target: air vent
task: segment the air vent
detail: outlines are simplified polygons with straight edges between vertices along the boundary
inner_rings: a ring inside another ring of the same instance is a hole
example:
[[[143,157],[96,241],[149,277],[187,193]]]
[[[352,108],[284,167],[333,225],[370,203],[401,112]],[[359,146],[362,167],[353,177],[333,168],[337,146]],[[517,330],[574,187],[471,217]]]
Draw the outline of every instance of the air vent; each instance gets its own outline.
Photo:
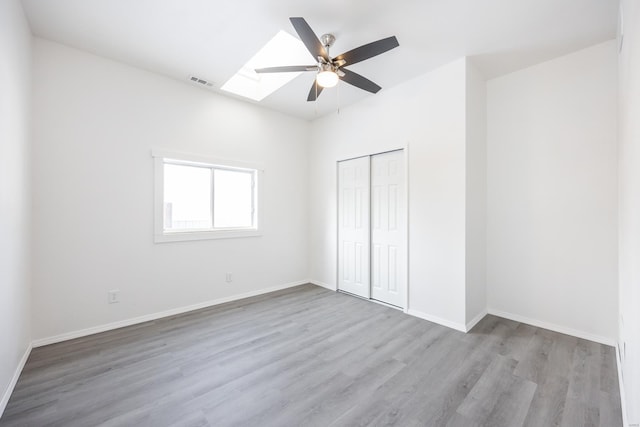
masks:
[[[212,87],[213,86],[213,82],[208,81],[195,76],[190,76],[189,79],[190,81],[198,84],[204,86],[208,87]]]

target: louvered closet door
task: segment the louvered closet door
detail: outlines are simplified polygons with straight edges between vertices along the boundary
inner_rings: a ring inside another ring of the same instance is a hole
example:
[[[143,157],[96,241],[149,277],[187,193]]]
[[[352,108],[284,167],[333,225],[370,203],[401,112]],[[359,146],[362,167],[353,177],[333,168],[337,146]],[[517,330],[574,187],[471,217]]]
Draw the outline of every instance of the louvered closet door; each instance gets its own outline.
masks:
[[[404,155],[402,151],[395,151],[371,156],[371,298],[403,308],[405,304],[406,274],[406,245],[405,240],[406,220]]]
[[[338,289],[369,299],[371,294],[370,281],[370,219],[369,215],[370,199],[370,159],[368,156],[338,163],[338,189],[339,193],[338,206]]]

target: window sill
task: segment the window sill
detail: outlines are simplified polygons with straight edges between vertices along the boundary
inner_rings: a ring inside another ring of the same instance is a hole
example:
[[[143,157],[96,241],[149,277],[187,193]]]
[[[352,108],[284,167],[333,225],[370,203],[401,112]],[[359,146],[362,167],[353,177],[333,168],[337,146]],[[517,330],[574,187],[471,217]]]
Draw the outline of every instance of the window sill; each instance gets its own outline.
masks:
[[[207,240],[226,239],[235,238],[258,237],[262,236],[262,232],[259,230],[252,229],[250,230],[223,230],[201,231],[172,232],[159,234],[154,234],[154,242],[158,243],[179,242],[184,241]]]

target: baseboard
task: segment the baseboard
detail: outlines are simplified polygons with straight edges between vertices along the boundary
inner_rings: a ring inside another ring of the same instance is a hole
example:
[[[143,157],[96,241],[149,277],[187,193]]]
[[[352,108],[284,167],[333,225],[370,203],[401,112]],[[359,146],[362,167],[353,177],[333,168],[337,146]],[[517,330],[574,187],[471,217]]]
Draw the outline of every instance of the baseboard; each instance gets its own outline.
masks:
[[[432,315],[413,309],[407,309],[406,312],[407,314],[444,326],[458,331],[466,333],[466,325],[454,322]]]
[[[487,313],[500,317],[542,328],[568,335],[611,346],[615,346],[615,340],[613,339],[593,334],[554,324],[511,313],[489,308]]]
[[[235,295],[177,308],[124,320],[110,323],[49,337],[34,340],[32,344],[34,348],[52,344],[120,328],[185,313],[192,311],[217,305],[284,289],[310,283],[308,280],[293,282],[268,288]]]
[[[338,290],[337,289],[337,287],[332,285],[327,284],[323,282],[315,280],[311,280],[308,282],[318,286],[334,291]]]
[[[481,320],[488,314],[487,310],[484,310],[481,312],[474,318],[466,324],[467,325],[458,323],[432,315],[413,309],[409,309],[404,312],[410,315],[447,327],[461,332],[467,333]]]
[[[475,317],[465,325],[465,332],[469,332],[472,328],[484,318],[488,313],[487,309],[485,308]]]
[[[32,344],[29,344],[18,365],[16,369],[13,377],[11,381],[8,385],[6,389],[0,402],[0,418],[2,416],[20,376],[31,352],[32,348]]]
[[[625,388],[623,383],[621,354],[620,352],[619,343],[616,343],[615,348],[617,369],[619,386],[619,390],[621,402],[622,418],[623,422],[623,426],[628,426],[629,424],[626,407],[626,397]]]

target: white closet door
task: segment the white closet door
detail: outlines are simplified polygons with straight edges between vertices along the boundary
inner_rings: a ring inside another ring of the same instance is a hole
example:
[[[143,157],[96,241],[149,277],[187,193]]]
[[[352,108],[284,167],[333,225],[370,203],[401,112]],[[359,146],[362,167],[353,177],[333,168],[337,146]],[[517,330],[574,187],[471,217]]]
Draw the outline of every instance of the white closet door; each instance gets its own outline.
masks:
[[[371,298],[403,308],[405,304],[406,274],[406,246],[405,239],[406,221],[404,157],[402,150],[372,156],[371,161],[371,291]]]
[[[339,162],[338,171],[339,175],[338,184],[339,197],[338,216],[338,289],[369,299],[371,295],[370,282],[370,218],[369,214],[370,200],[370,160],[368,156],[360,158]]]

